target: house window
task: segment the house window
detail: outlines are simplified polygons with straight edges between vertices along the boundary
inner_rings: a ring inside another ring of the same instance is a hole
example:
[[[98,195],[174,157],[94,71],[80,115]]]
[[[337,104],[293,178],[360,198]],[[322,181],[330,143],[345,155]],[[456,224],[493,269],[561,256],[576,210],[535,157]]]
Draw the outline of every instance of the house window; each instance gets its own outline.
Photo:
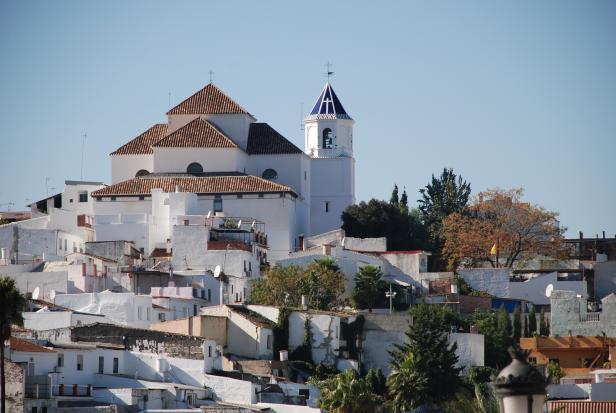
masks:
[[[212,357],[212,347],[210,346],[208,346],[208,357]]]
[[[118,374],[119,370],[119,359],[116,357],[114,357],[113,360],[113,374]]]
[[[267,338],[267,349],[272,349],[273,341],[273,337],[272,335],[268,335]]]
[[[110,201],[116,201],[116,197],[115,196],[111,196],[113,197],[110,197]]]
[[[278,174],[274,169],[268,168],[262,174],[262,178],[269,180],[274,180],[278,179]]]
[[[249,271],[252,271],[251,264],[250,260],[248,263],[248,267]]]
[[[333,147],[333,134],[331,129],[329,128],[325,128],[322,133],[322,147],[325,149],[329,149]]]
[[[237,198],[240,199],[244,198],[243,197],[243,194],[237,194]]]
[[[331,202],[327,201],[325,203],[325,212],[328,213],[330,208],[330,203]]]
[[[535,357],[528,357],[528,362],[533,365],[536,365],[537,363],[537,358]]]
[[[263,193],[259,193],[258,196],[259,198],[263,198],[264,196],[264,194]]]
[[[80,191],[79,194],[79,203],[88,202],[88,195],[87,191]]]
[[[307,180],[307,171],[304,171],[304,180]]]
[[[187,173],[192,174],[198,174],[203,173],[203,169],[202,165],[196,162],[192,162],[194,163],[189,164],[187,168]]]
[[[62,250],[62,239],[59,239],[59,248],[58,246],[59,250]]]
[[[67,251],[68,251],[67,248],[67,239],[64,239],[64,250]]]
[[[305,399],[309,399],[310,397],[310,390],[308,389],[299,389],[299,396],[303,396]]]
[[[246,260],[243,261],[244,272],[246,272],[247,269]]]
[[[220,195],[217,195],[213,203],[213,208],[214,212],[222,212],[223,210],[223,201]]]
[[[138,308],[137,316],[138,320],[142,320],[142,308],[140,305]]]
[[[57,363],[58,367],[63,367],[64,365],[64,355],[62,354],[58,354],[57,359]]]
[[[211,302],[211,289],[208,289],[207,292],[207,298],[208,302]]]
[[[77,252],[77,249],[76,242],[73,242],[73,252]]]
[[[136,173],[135,177],[139,177],[144,176],[149,174],[149,171],[145,170],[146,169],[142,169],[140,170]]]
[[[151,309],[150,307],[146,307],[146,320],[149,321],[150,321],[151,313]]]
[[[77,356],[76,367],[77,371],[83,371],[84,366],[83,359],[83,355],[79,354]]]
[[[196,316],[197,316],[198,312],[198,307],[195,303],[193,306],[193,315]]]
[[[103,374],[104,372],[104,358],[103,356],[99,356],[98,361],[98,372],[99,374]]]
[[[31,408],[31,412],[34,413],[38,413],[38,407],[34,406]]]
[[[141,201],[145,200],[145,196],[140,196],[137,198]]]

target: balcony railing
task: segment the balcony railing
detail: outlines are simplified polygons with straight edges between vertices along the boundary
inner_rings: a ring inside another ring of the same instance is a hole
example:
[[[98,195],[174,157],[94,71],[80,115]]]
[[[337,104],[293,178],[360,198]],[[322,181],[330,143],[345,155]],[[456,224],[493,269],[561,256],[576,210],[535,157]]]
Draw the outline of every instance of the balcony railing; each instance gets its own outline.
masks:
[[[597,312],[593,312],[591,313],[586,313],[581,315],[581,321],[584,322],[600,322],[600,314],[602,313]]]

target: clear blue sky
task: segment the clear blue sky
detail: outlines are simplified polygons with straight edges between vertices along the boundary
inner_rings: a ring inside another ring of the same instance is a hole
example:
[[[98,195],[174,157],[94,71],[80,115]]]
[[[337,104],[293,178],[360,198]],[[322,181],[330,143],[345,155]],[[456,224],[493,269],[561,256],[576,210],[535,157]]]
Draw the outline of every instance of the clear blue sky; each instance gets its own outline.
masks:
[[[355,133],[358,200],[389,197],[393,183],[406,187],[412,201],[432,175],[450,166],[472,183],[473,193],[491,187],[525,187],[527,200],[561,212],[561,221],[573,236],[581,229],[590,236],[605,229],[612,237],[616,228],[616,1],[402,1],[398,2],[186,1],[40,1],[6,0],[0,1],[0,203],[15,202],[14,210],[46,195],[45,176],[56,190],[62,189],[64,180],[80,178],[81,136],[87,131],[84,179],[110,181],[109,153],[154,123],[165,121],[169,91],[173,105],[208,83],[208,70],[214,70],[214,82],[259,119],[269,123],[302,148],[304,140],[300,127],[300,104],[308,112],[324,83],[324,62],[333,62],[333,86],[349,114],[356,120]]]

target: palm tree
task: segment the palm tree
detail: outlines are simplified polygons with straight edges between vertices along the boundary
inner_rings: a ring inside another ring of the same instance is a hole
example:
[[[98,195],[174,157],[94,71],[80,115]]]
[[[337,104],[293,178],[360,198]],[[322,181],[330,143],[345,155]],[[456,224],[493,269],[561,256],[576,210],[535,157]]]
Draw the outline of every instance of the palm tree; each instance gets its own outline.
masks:
[[[321,409],[330,413],[373,413],[379,411],[382,404],[382,398],[374,394],[370,385],[366,380],[361,378],[355,370],[350,369],[341,373],[319,383],[320,391],[321,389],[320,405]]]
[[[423,403],[422,393],[427,389],[429,381],[425,375],[419,373],[415,358],[412,353],[407,353],[405,358],[392,372],[387,381],[387,386],[389,391],[390,401],[393,411],[397,412],[404,411],[410,411],[422,405]]]
[[[379,268],[371,265],[367,265],[360,268],[354,278],[355,282],[355,287],[352,294],[352,298],[358,308],[368,308],[369,312],[371,312],[381,293],[386,288],[386,284],[382,279],[383,274]]]
[[[5,398],[5,376],[4,347],[5,341],[9,339],[11,335],[11,325],[14,324],[19,326],[23,325],[22,311],[24,311],[26,306],[26,300],[24,296],[20,294],[15,285],[15,280],[8,278],[0,277],[0,372],[1,384],[0,388],[2,396],[1,399],[1,413],[6,413]]]

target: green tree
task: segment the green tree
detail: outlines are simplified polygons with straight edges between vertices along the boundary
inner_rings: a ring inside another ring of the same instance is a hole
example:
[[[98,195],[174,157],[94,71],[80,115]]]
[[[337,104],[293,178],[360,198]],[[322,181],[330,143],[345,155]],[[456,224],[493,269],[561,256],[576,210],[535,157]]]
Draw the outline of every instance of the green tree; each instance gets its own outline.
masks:
[[[447,334],[452,326],[458,326],[461,322],[458,315],[446,307],[438,305],[430,305],[423,302],[411,308],[410,312],[413,321],[406,334],[407,340],[404,344],[397,344],[390,354],[390,364],[393,373],[388,382],[390,398],[393,402],[393,407],[397,409],[405,409],[416,408],[423,405],[432,406],[439,406],[454,397],[462,383],[459,375],[461,368],[457,367],[456,342],[450,345]]]
[[[440,250],[442,243],[440,233],[443,219],[452,213],[462,211],[468,202],[471,191],[470,183],[466,182],[462,177],[455,174],[452,169],[444,168],[442,173],[438,178],[432,175],[431,183],[419,190],[421,197],[418,201],[418,205],[424,222],[427,227],[431,242],[433,246]]]
[[[313,365],[312,350],[313,337],[310,322],[310,318],[306,317],[304,324],[304,336],[302,344],[292,351],[290,355],[290,359],[296,361],[302,361],[311,365]]]
[[[397,185],[394,185],[394,190],[393,188],[392,194],[390,200],[390,204],[395,207],[398,208],[399,208],[399,194]]]
[[[308,307],[312,309],[328,310],[340,303],[344,288],[344,275],[339,268],[331,258],[327,258],[310,263],[306,269],[293,265],[286,267],[274,266],[265,273],[262,279],[253,281],[251,294],[248,302],[252,304],[271,305],[280,307],[285,306],[297,308],[301,305],[301,296],[306,295],[308,302]]]
[[[355,370],[349,369],[341,373],[318,383],[321,393],[319,403],[319,407],[323,410],[329,413],[371,413],[378,412],[382,406],[383,399],[374,393],[372,388],[366,380],[361,378]]]
[[[552,361],[550,361],[547,367],[549,380],[554,384],[559,384],[562,377],[565,377],[565,373],[560,366],[558,362]]]
[[[408,201],[408,196],[405,188],[400,198],[400,202],[399,206],[400,210],[403,215],[408,215],[410,211],[409,212]]]
[[[24,296],[19,292],[13,279],[6,277],[0,277],[0,380],[0,391],[2,395],[1,406],[1,413],[6,413],[6,408],[5,403],[6,399],[5,394],[5,350],[4,343],[11,337],[11,325],[23,326],[23,321],[22,312],[25,311],[27,302]]]
[[[544,308],[542,308],[540,313],[539,328],[539,334],[542,336],[549,336],[550,333],[548,324],[547,324],[545,316],[545,312]]]
[[[507,336],[512,336],[512,326],[510,318],[503,304],[499,309],[497,315],[498,324],[498,328],[501,332]]]
[[[341,297],[344,292],[344,281],[345,277],[338,266],[332,258],[328,257],[323,259],[318,260],[308,265],[304,275],[299,281],[300,293],[307,296],[308,302],[308,307],[312,309],[324,310],[328,310],[340,303]]]
[[[497,369],[501,369],[507,365],[511,360],[506,349],[513,343],[505,326],[508,322],[507,315],[505,311],[505,320],[499,320],[502,316],[500,310],[498,313],[493,311],[485,312],[476,311],[471,317],[471,321],[478,329],[480,333],[484,335],[485,359],[485,365]]]
[[[528,317],[528,324],[529,336],[531,337],[537,334],[537,318],[534,305],[532,306],[529,312]]]
[[[386,378],[380,369],[371,369],[366,373],[365,379],[370,386],[374,394],[382,397],[386,397],[387,393],[387,380]]]
[[[368,265],[361,267],[354,277],[355,285],[351,298],[356,307],[362,309],[368,309],[371,313],[374,306],[387,287],[386,282],[382,278],[383,274],[379,268],[371,265]]]
[[[516,305],[516,306],[513,313],[513,328],[512,335],[515,343],[519,345],[519,340],[520,338],[522,333],[521,316],[520,306]]]
[[[427,247],[425,229],[418,213],[413,211],[407,214],[402,213],[400,208],[384,201],[372,199],[368,202],[362,202],[358,204],[349,206],[342,214],[342,228],[349,237],[369,238],[376,237],[386,237],[388,250],[400,250],[423,249]]]

